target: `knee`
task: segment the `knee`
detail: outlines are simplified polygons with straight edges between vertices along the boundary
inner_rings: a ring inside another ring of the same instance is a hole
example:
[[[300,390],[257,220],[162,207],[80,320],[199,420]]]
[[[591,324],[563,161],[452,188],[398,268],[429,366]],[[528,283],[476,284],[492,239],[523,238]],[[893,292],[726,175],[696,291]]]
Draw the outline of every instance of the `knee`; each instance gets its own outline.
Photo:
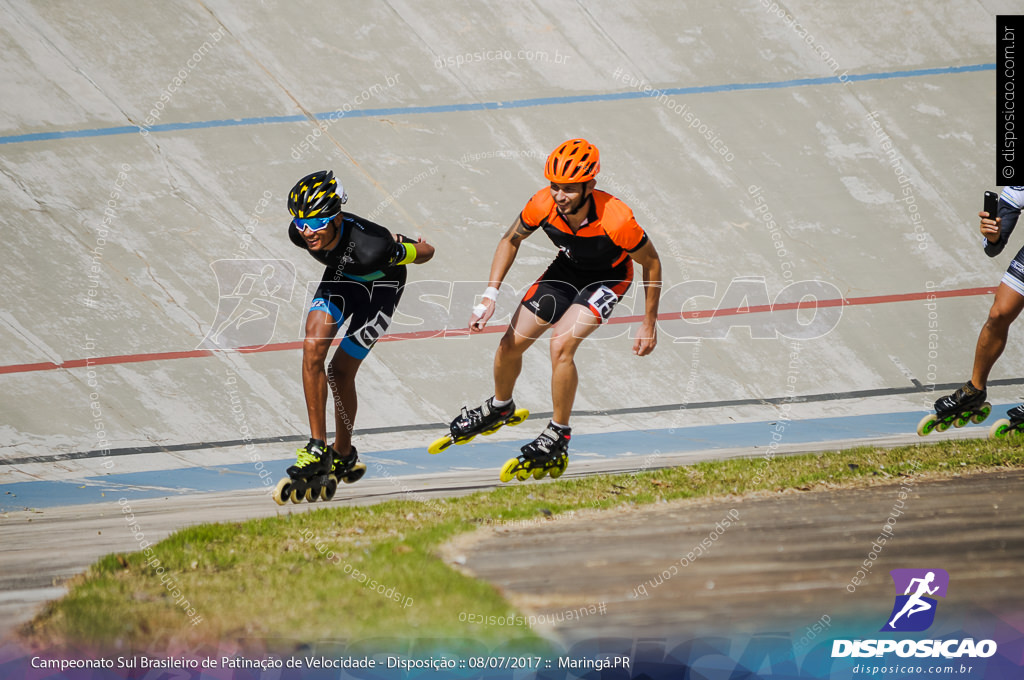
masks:
[[[554,336],[550,342],[550,352],[552,364],[573,362],[575,346],[567,336]]]
[[[986,323],[990,328],[998,330],[1007,330],[1017,316],[1010,311],[995,305],[993,305],[989,312],[989,315]]]
[[[306,368],[322,367],[330,346],[330,339],[324,339],[312,338],[306,337],[303,342],[303,367]]]
[[[522,355],[524,350],[516,340],[515,333],[511,329],[503,335],[499,343],[498,350],[499,355],[507,358]]]

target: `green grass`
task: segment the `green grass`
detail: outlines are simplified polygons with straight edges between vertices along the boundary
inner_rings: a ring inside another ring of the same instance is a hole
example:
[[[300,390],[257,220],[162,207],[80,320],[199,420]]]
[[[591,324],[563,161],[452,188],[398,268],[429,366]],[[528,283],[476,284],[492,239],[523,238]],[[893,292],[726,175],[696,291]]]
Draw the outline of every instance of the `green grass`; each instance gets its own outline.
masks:
[[[910,474],[919,479],[992,469],[1024,467],[1024,449],[1007,441],[968,440],[886,449],[868,448],[773,458],[736,459],[637,473],[540,483],[519,483],[461,498],[423,502],[393,501],[365,507],[324,506],[314,511],[236,523],[203,525],[182,529],[151,548],[151,553],[107,555],[71,582],[68,596],[51,604],[22,631],[30,643],[50,647],[86,646],[123,652],[150,650],[171,642],[180,647],[199,647],[205,640],[238,641],[244,647],[263,640],[277,641],[275,651],[291,652],[303,641],[330,639],[405,638],[470,638],[492,645],[514,637],[541,643],[525,626],[486,626],[460,621],[460,612],[499,617],[518,615],[494,587],[451,570],[435,553],[444,541],[489,521],[534,519],[572,510],[681,499],[845,487],[891,482]],[[195,626],[183,607],[161,581],[159,565],[202,620]],[[374,592],[370,578],[397,596]],[[365,585],[353,575],[367,575]]]

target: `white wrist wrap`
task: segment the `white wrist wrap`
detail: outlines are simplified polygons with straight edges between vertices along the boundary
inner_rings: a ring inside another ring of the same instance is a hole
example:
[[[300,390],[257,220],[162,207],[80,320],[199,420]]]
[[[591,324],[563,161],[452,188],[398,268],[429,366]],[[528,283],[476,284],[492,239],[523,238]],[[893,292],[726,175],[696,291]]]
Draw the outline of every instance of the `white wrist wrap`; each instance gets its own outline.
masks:
[[[481,297],[490,299],[495,302],[498,298],[499,293],[499,289],[492,287],[488,287],[482,295]]]

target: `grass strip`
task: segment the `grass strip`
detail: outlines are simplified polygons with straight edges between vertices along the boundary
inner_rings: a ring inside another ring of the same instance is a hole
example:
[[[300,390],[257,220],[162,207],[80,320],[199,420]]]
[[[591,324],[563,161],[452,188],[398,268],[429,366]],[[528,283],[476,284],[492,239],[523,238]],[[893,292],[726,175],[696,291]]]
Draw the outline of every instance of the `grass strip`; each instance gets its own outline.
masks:
[[[35,647],[115,649],[121,654],[171,648],[201,648],[210,640],[235,642],[243,649],[295,653],[305,641],[352,639],[471,638],[491,646],[512,638],[541,643],[526,626],[484,626],[460,621],[460,611],[499,618],[519,615],[493,586],[462,575],[444,564],[435,552],[447,539],[485,524],[545,518],[564,512],[685,499],[861,486],[892,482],[902,477],[934,478],[992,469],[1024,467],[1024,449],[1015,441],[971,439],[885,449],[866,447],[837,452],[724,460],[634,473],[514,484],[460,498],[389,502],[359,507],[323,505],[319,509],[238,523],[205,524],[180,530],[144,552],[107,555],[69,583],[70,593],[47,606],[21,633]]]

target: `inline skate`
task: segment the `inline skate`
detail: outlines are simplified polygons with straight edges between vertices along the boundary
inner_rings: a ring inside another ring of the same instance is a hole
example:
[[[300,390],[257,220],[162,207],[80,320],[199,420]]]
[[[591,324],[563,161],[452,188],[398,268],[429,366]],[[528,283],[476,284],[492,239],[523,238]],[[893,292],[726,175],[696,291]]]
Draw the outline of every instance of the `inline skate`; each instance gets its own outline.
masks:
[[[463,407],[461,414],[451,422],[449,433],[434,441],[428,448],[428,453],[437,454],[454,444],[466,444],[479,434],[486,435],[492,434],[505,425],[516,425],[526,420],[529,415],[529,411],[525,409],[516,409],[514,400],[501,407],[493,407],[494,398],[490,397],[480,407],[471,409]]]
[[[954,393],[941,398],[934,403],[936,413],[925,416],[918,424],[917,433],[921,436],[925,436],[934,431],[945,432],[951,425],[958,428],[965,426],[969,422],[979,424],[987,418],[991,411],[991,404],[986,401],[987,391],[976,389],[969,380]]]
[[[297,450],[297,462],[286,470],[288,476],[280,480],[272,496],[278,505],[283,505],[290,500],[295,505],[305,500],[313,503],[321,498],[329,500],[337,486],[337,479],[332,473],[335,466],[335,453],[323,441],[311,438],[307,445]],[[324,496],[325,491],[330,495]]]
[[[338,452],[332,447],[328,447],[332,454],[334,462],[334,465],[332,473],[335,478],[335,490],[337,480],[350,484],[360,480],[365,474],[367,469],[365,464],[359,461],[358,454],[356,447],[354,445],[350,447],[350,456],[346,458],[342,458]],[[323,500],[330,500],[330,498],[326,498]]]
[[[989,431],[990,438],[997,439],[1003,438],[1011,436],[1016,436],[1024,431],[1024,403],[1008,410],[1007,413],[1008,418],[998,419],[991,427]]]
[[[512,480],[525,481],[532,475],[536,481],[549,474],[553,479],[560,477],[568,466],[568,445],[571,438],[571,428],[560,428],[550,421],[543,432],[533,441],[522,447],[520,456],[508,460],[501,469],[499,480],[504,483]]]

